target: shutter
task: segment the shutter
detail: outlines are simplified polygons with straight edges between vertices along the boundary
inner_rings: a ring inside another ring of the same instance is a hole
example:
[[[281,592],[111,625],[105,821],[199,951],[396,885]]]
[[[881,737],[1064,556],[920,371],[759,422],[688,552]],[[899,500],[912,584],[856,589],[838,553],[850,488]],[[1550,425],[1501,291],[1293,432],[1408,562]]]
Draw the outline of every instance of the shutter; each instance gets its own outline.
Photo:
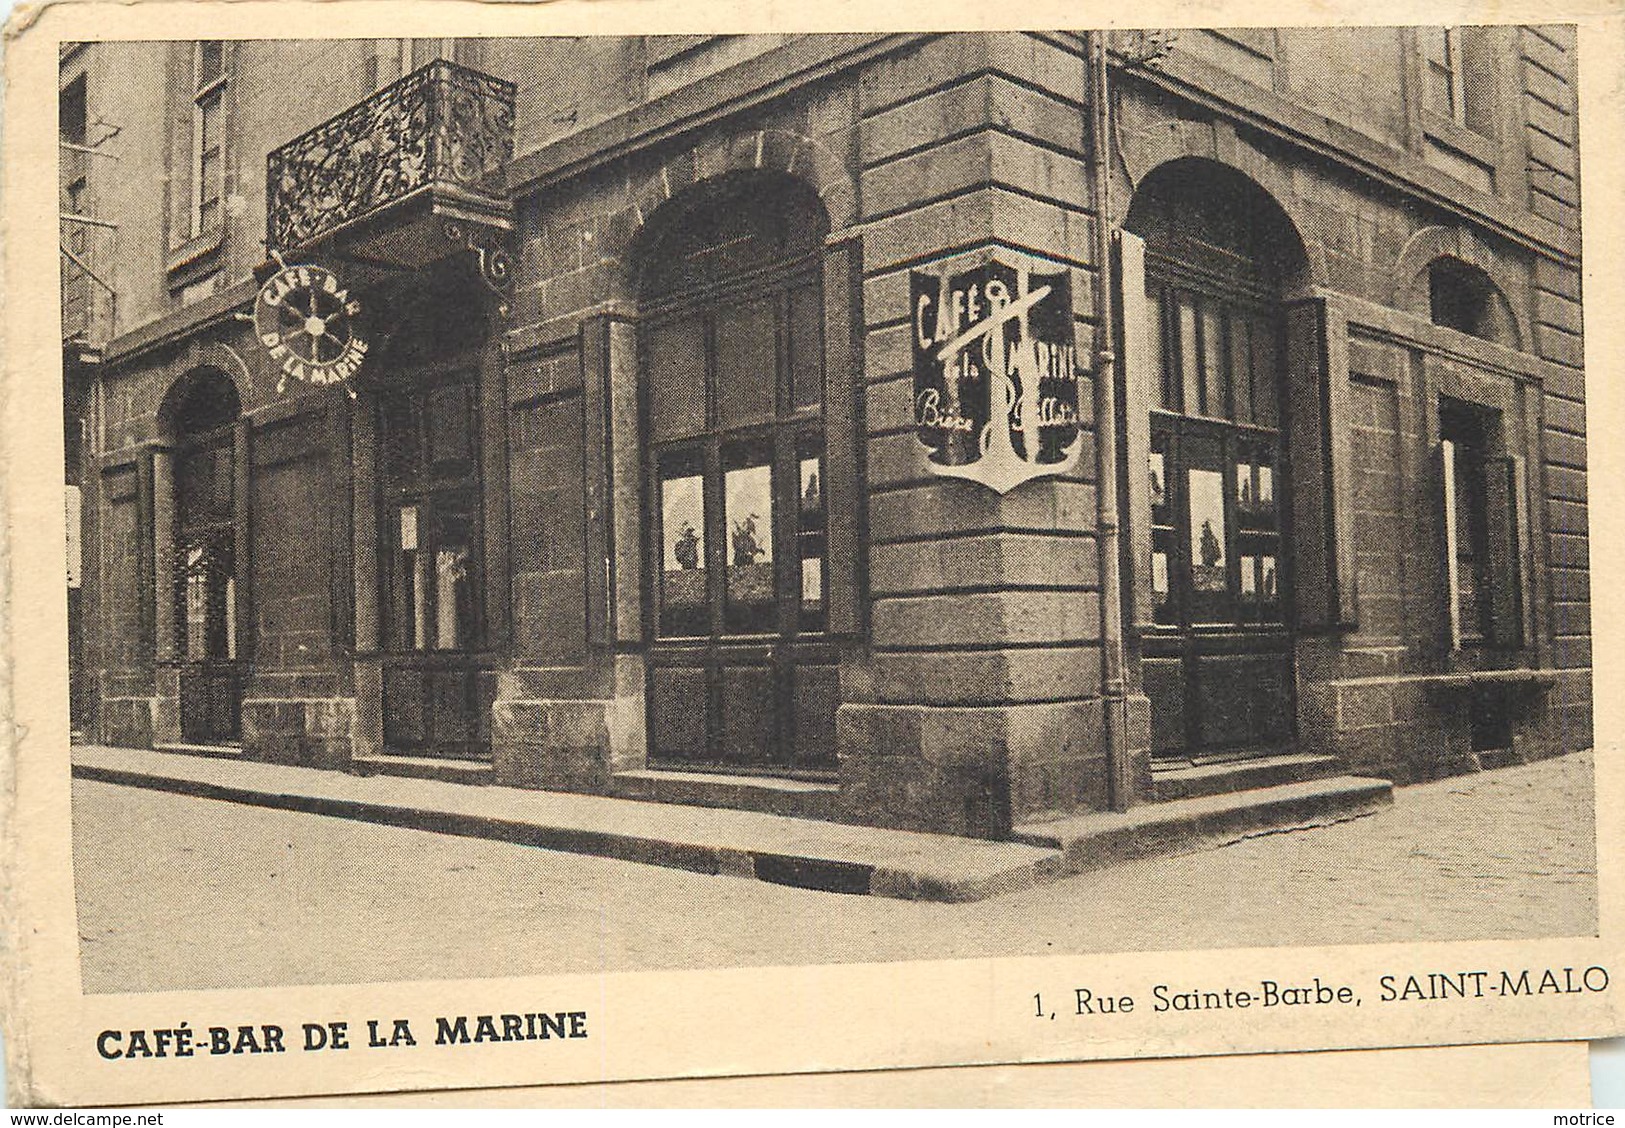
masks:
[[[1513,458],[1487,458],[1484,468],[1484,494],[1488,534],[1489,598],[1491,602],[1490,644],[1499,649],[1520,649],[1524,644],[1522,574],[1520,543],[1520,515],[1518,511],[1518,469]]]
[[[825,325],[825,410],[827,546],[830,573],[828,587],[828,631],[833,635],[859,635],[864,630],[866,539],[863,534],[867,519],[864,467],[867,439],[863,408],[863,354],[861,344],[861,240],[853,238],[829,246],[824,259],[823,293]]]
[[[165,182],[168,211],[168,249],[174,250],[187,242],[191,235],[190,221],[192,202],[193,116],[195,85],[193,41],[170,44],[167,99],[171,118],[168,142],[168,175]]]
[[[1150,449],[1150,412],[1158,404],[1161,375],[1150,335],[1161,330],[1152,320],[1150,303],[1146,297],[1144,265],[1145,241],[1132,233],[1119,231],[1116,280],[1121,332],[1118,353],[1124,388],[1123,404],[1125,428],[1124,452],[1128,519],[1126,542],[1128,558],[1124,571],[1129,590],[1132,629],[1143,631],[1154,625],[1153,595],[1149,572],[1152,557],[1151,508],[1148,468]]]

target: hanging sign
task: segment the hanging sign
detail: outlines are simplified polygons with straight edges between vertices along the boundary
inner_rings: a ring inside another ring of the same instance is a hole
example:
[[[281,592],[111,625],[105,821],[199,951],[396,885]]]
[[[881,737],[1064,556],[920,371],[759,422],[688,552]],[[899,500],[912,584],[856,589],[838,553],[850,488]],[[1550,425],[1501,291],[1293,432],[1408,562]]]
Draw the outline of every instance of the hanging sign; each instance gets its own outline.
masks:
[[[1079,419],[1079,387],[1069,273],[1040,274],[995,261],[958,273],[912,272],[911,283],[915,426],[933,474],[970,479],[1003,493],[1030,479],[1064,473],[1077,463],[1082,447]]]
[[[254,303],[255,334],[279,369],[278,393],[283,392],[290,378],[318,386],[345,381],[359,371],[369,347],[356,328],[361,305],[329,270],[316,265],[285,265],[264,282]]]

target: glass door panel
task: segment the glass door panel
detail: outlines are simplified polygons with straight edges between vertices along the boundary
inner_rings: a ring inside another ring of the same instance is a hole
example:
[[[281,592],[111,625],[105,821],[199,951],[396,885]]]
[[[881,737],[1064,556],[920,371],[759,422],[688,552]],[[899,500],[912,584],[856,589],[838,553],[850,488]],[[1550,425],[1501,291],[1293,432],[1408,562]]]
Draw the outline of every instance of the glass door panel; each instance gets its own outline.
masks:
[[[743,447],[730,450],[724,458],[724,518],[726,529],[726,626],[730,633],[763,633],[776,628],[775,572],[772,530],[775,522],[771,451],[758,447]]]
[[[661,548],[659,601],[660,633],[666,636],[694,636],[709,632],[708,546],[703,457],[699,451],[669,452],[662,458],[657,487],[659,493],[657,504]]]

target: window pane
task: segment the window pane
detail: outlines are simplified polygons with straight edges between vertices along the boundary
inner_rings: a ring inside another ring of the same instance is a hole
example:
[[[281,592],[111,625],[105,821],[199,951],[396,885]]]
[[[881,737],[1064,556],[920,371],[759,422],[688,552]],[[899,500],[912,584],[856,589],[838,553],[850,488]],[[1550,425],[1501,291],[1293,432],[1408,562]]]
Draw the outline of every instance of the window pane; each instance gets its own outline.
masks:
[[[1428,61],[1447,65],[1449,57],[1445,28],[1441,27],[1418,27],[1417,34],[1424,56]]]
[[[1167,504],[1167,484],[1164,453],[1160,451],[1153,451],[1149,453],[1148,463],[1150,502],[1153,509],[1159,509]]]
[[[1230,337],[1228,353],[1234,409],[1234,418],[1241,422],[1254,422],[1254,415],[1251,372],[1252,353],[1251,338],[1251,319],[1243,315],[1233,314],[1229,319]]]
[[[771,467],[765,451],[754,449],[736,453],[724,475],[724,518],[727,538],[726,557],[727,624],[732,631],[759,632],[775,626],[775,601],[772,533],[774,522]]]
[[[823,312],[821,286],[805,285],[790,292],[790,336],[792,403],[797,408],[817,406],[821,401],[823,390]]]
[[[1180,295],[1178,303],[1178,330],[1182,396],[1181,409],[1187,414],[1199,414],[1201,405],[1199,382],[1196,312],[1193,300],[1189,295]]]
[[[188,660],[197,661],[207,657],[207,643],[208,565],[202,547],[188,547],[186,557],[186,583],[185,592],[186,614],[186,656]]]
[[[472,455],[470,399],[469,388],[466,384],[457,383],[437,387],[426,396],[427,431],[429,443],[428,457],[431,464],[467,461]]]
[[[773,300],[765,300],[719,309],[716,322],[717,413],[719,426],[729,428],[772,420],[776,409],[777,373],[777,346]]]
[[[1252,352],[1252,401],[1254,421],[1262,426],[1273,427],[1277,425],[1279,393],[1274,322],[1264,318],[1254,318],[1250,335]]]
[[[235,660],[237,655],[236,600],[235,577],[228,574],[225,579],[223,592],[224,604],[224,620],[226,659]]]
[[[1199,592],[1217,592],[1226,590],[1225,562],[1226,529],[1224,512],[1223,477],[1220,471],[1192,469],[1189,474],[1191,544],[1193,588]]]
[[[218,152],[204,154],[200,169],[199,196],[200,206],[219,200],[219,180],[220,160]]]
[[[1192,624],[1225,624],[1234,622],[1235,616],[1229,572],[1231,544],[1226,511],[1226,476],[1220,469],[1187,469],[1189,534],[1187,542],[1190,603],[1186,620]]]
[[[1174,529],[1158,528],[1152,532],[1151,584],[1154,619],[1157,624],[1171,625],[1177,622],[1176,595],[1172,587],[1177,558]]]
[[[1248,461],[1239,461],[1236,466],[1236,498],[1239,508],[1245,511],[1256,507],[1258,502],[1257,494],[1258,488],[1255,478],[1255,467]]]
[[[221,41],[203,41],[199,43],[198,60],[198,76],[197,85],[200,90],[221,76],[223,63],[223,45]]]
[[[1452,73],[1445,67],[1430,63],[1428,70],[1428,106],[1435,113],[1445,117],[1453,117],[1454,90]]]
[[[435,647],[442,650],[467,648],[475,642],[475,608],[473,594],[473,567],[474,521],[472,513],[460,507],[456,510],[440,512],[435,549],[435,603],[434,607]]]
[[[702,321],[697,317],[651,328],[646,337],[647,362],[650,384],[650,414],[654,439],[658,441],[693,435],[704,430],[706,422],[705,358]]]
[[[428,619],[429,577],[428,556],[423,553],[415,551],[403,554],[406,567],[407,586],[412,616],[411,649],[422,650],[427,648],[429,630]]]
[[[798,550],[800,569],[800,600],[803,630],[822,630],[825,601],[824,588],[824,561],[827,549],[825,504],[823,494],[822,456],[817,453],[809,453],[804,449],[799,459],[798,486]]]
[[[1224,386],[1224,346],[1222,322],[1217,306],[1209,302],[1204,304],[1201,317],[1202,373],[1203,392],[1202,413],[1214,417],[1227,417],[1227,391]]]
[[[698,452],[684,452],[664,458],[658,490],[661,538],[661,633],[687,635],[704,633],[709,629],[704,474]]]
[[[1159,287],[1147,286],[1147,311],[1145,321],[1146,328],[1144,345],[1146,350],[1148,371],[1155,374],[1158,380],[1159,405],[1165,409],[1171,410],[1175,408],[1169,374],[1165,368],[1165,359],[1163,346],[1165,329],[1163,322],[1163,293]]]
[[[216,150],[220,140],[219,133],[219,118],[220,96],[218,92],[214,92],[200,99],[198,103],[199,123],[199,140],[198,149],[201,154],[208,154]]]

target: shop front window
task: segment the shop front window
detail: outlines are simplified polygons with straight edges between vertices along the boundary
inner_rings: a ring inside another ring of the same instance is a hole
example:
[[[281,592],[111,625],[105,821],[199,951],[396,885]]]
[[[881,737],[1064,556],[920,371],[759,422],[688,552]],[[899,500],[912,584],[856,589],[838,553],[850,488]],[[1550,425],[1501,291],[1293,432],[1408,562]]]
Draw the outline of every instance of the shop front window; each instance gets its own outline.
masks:
[[[697,764],[821,768],[831,756],[835,675],[832,661],[820,651],[827,628],[828,541],[824,475],[823,299],[820,254],[825,221],[815,202],[791,186],[741,185],[740,195],[693,208],[661,241],[644,276],[645,321],[639,330],[647,401],[651,592],[657,644],[651,656],[650,737],[653,755]]]

